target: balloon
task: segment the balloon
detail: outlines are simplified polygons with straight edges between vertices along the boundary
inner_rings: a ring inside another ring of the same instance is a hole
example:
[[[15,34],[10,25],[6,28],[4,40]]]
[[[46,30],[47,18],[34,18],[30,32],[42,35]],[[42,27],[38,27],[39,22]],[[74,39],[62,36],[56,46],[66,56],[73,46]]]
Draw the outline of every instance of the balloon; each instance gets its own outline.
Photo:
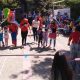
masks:
[[[5,18],[7,18],[10,12],[10,9],[9,8],[5,8],[3,9],[4,17]]]

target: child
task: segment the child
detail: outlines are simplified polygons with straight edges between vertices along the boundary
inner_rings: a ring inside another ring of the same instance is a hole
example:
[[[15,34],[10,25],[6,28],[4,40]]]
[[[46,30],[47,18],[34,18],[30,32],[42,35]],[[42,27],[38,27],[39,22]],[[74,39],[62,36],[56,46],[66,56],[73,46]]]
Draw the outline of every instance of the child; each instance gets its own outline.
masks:
[[[50,28],[50,31],[49,36],[50,40],[49,47],[51,47],[52,39],[53,41],[53,50],[57,50],[55,49],[56,43],[56,39],[57,33],[56,35],[57,27],[57,26],[55,22],[53,21],[52,21],[49,28]]]
[[[8,29],[6,25],[4,28],[4,35],[5,43],[5,47],[9,46],[8,45],[8,40],[9,36],[8,33]]]
[[[43,32],[41,28],[39,28],[38,33],[38,47],[40,47],[40,42],[42,47],[43,34]]]
[[[22,42],[22,46],[25,45],[26,45],[26,43],[28,32],[30,30],[28,30],[30,27],[30,23],[29,25],[28,19],[24,18],[21,22],[20,24],[21,32]]]
[[[48,29],[45,29],[45,32],[43,32],[43,45],[45,48],[45,43],[47,47],[48,37]]]
[[[3,37],[3,31],[1,27],[0,28],[0,48],[2,43],[2,46],[4,46]]]

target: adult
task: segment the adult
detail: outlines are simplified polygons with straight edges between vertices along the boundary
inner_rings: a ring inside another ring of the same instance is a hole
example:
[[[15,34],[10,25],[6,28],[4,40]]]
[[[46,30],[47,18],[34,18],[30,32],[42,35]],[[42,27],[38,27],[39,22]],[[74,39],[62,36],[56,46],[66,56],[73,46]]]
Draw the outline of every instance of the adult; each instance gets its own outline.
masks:
[[[72,70],[71,70],[69,65],[68,65],[66,57],[62,52],[56,52],[55,56],[54,54],[54,59],[52,64],[51,75],[51,79],[49,80],[73,80],[73,75]]]
[[[39,27],[40,23],[40,22],[37,18],[37,16],[32,22],[32,27],[34,39],[34,42],[36,40],[37,42],[37,31]]]
[[[28,29],[30,25],[29,24],[28,19],[24,18],[23,18],[20,24],[21,32],[22,41],[22,45],[26,45],[26,40],[28,33]]]
[[[40,13],[39,14],[38,19],[40,22],[39,28],[42,28],[43,26],[43,19]]]
[[[17,45],[17,38],[18,28],[17,24],[13,23],[10,23],[9,28],[9,30],[11,34],[12,41],[13,47],[16,47]]]
[[[49,21],[52,22],[53,20],[53,13],[51,12],[49,16]]]
[[[61,13],[59,11],[56,16],[57,21],[60,22]]]
[[[78,48],[79,50],[80,38],[80,33],[77,29],[76,27],[75,30],[75,31],[71,33],[68,41],[68,46],[69,44],[70,46],[71,51],[72,59],[76,59],[74,58],[78,57],[79,53],[80,55]],[[70,44],[71,44],[72,45],[70,45]]]
[[[79,32],[80,32],[80,21],[79,21],[76,27]]]
[[[32,19],[33,21],[32,14],[30,11],[27,16],[29,24],[30,24],[31,27],[32,24]]]
[[[36,12],[34,11],[32,11],[32,19],[34,20],[36,16]]]
[[[70,34],[73,30],[74,28],[74,22],[72,21],[70,21],[69,30]]]
[[[48,29],[50,24],[49,17],[47,16],[45,16],[44,23],[46,29]]]
[[[53,46],[54,44],[53,48],[55,51],[56,40],[56,36],[57,26],[55,22],[56,21],[52,21],[49,28],[50,30],[49,36],[50,40],[49,47],[51,47],[52,39],[53,41]]]

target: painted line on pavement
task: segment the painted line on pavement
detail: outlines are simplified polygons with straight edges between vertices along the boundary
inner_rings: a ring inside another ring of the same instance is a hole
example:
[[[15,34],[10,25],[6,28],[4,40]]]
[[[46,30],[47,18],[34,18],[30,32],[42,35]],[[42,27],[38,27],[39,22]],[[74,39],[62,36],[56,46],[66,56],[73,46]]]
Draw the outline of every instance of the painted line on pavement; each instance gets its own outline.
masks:
[[[7,57],[10,56],[8,57],[13,56],[54,56],[54,54],[25,54],[23,55],[0,55],[2,57]]]

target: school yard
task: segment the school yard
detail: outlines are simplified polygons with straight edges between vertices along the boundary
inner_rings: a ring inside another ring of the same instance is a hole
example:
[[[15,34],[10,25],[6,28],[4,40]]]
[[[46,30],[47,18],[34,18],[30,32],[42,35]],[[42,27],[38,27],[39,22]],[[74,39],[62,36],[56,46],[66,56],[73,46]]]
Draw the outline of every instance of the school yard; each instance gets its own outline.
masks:
[[[0,56],[0,80],[48,80],[50,76],[50,71],[53,58],[53,56],[50,56],[50,54],[54,55],[55,53],[56,52],[51,49],[45,48],[47,49],[37,48],[37,43],[33,41],[33,37],[28,36],[27,43],[26,47],[25,45],[24,48],[21,49],[21,41],[20,30],[19,30],[17,39],[18,45],[19,46],[15,49],[8,48],[6,49],[0,49],[0,55],[6,55],[4,56]],[[57,38],[57,43],[56,48],[57,52],[59,50],[65,50],[69,51],[69,46],[67,46],[68,38],[66,37],[61,36],[63,35],[59,35]],[[25,55],[42,55],[40,56],[23,56]],[[11,45],[11,37],[9,40],[9,45]],[[6,56],[9,55],[11,56]],[[17,56],[14,56],[15,55]],[[45,56],[42,56],[43,55]]]

